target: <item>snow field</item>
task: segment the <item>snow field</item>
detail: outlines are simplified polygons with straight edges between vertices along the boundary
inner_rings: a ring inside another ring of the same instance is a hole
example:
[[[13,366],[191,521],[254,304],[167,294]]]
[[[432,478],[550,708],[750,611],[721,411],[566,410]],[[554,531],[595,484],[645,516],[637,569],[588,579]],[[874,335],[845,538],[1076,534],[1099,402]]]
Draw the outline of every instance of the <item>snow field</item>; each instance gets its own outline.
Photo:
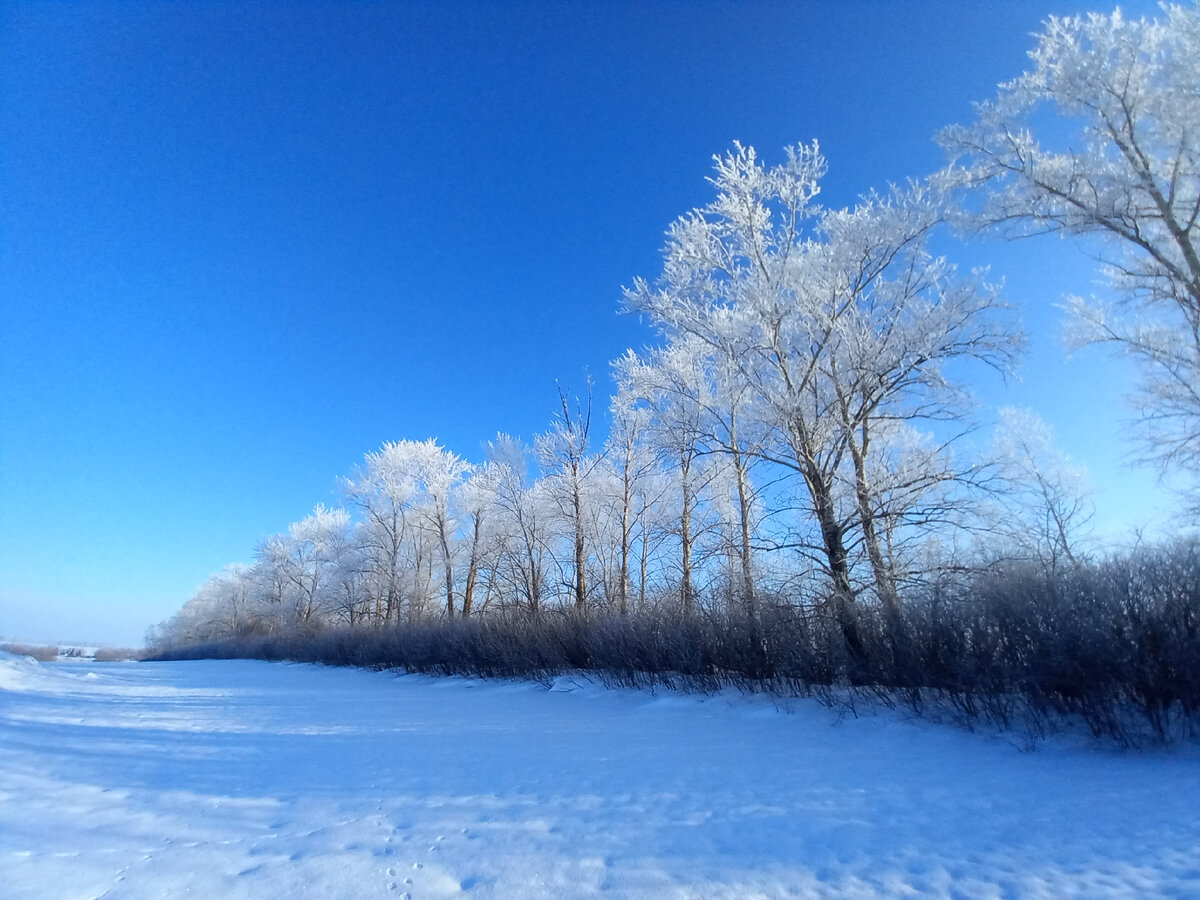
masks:
[[[1129,754],[1060,741],[1024,753],[1010,742],[884,714],[845,719],[809,701],[774,702],[728,694],[706,697],[606,689],[565,678],[550,687],[244,661],[50,664],[2,656],[0,667],[0,898],[276,897],[669,898],[1200,896],[1200,754],[1194,746]]]

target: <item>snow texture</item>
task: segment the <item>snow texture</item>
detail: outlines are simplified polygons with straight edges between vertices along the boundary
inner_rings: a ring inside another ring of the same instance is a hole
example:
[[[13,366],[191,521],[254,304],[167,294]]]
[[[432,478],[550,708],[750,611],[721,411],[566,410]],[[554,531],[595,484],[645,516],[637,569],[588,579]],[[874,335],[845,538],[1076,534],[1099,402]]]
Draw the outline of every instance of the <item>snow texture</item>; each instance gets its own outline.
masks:
[[[0,896],[16,898],[269,897],[696,898],[933,896],[938,897],[1200,896],[1200,760],[1194,746],[1132,754],[1050,741],[1027,753],[1006,740],[881,714],[846,719],[805,700],[781,708],[761,698],[681,696],[601,688],[564,678],[550,686],[422,677],[248,661],[161,663],[38,663],[5,655],[0,669]]]

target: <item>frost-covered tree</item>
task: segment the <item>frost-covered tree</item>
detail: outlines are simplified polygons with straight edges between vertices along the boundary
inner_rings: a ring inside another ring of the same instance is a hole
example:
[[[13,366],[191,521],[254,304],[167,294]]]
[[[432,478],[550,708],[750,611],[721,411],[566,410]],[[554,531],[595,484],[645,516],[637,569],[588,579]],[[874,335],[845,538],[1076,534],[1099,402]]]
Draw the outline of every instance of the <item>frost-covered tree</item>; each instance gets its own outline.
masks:
[[[752,410],[753,394],[735,361],[721,354],[712,361],[718,368],[713,374],[714,395],[706,405],[704,421],[713,446],[725,454],[724,474],[732,480],[734,506],[722,518],[736,530],[736,538],[730,541],[730,602],[740,601],[752,617],[756,614],[756,581],[753,542],[760,515],[759,492],[752,477],[752,469],[761,452],[761,427],[755,421]],[[735,561],[737,566],[737,578],[732,574]]]
[[[284,602],[289,583],[287,572],[289,551],[286,535],[274,534],[258,542],[255,549],[254,561],[251,568],[253,588],[257,603],[263,611],[265,619],[275,628],[291,624],[290,619],[284,609]]]
[[[1168,468],[1200,470],[1200,185],[1200,6],[1164,5],[1161,19],[1127,19],[1120,12],[1048,19],[1031,54],[1032,68],[1001,87],[996,100],[978,105],[975,123],[945,129],[939,137],[954,159],[945,176],[955,183],[981,188],[968,203],[970,221],[1017,235],[1049,231],[1101,238],[1106,271],[1115,290],[1108,303],[1070,298],[1070,339],[1077,344],[1106,344],[1133,357],[1141,366],[1142,378],[1131,399],[1148,425],[1145,454]]]
[[[346,496],[363,517],[363,527],[360,533],[372,563],[371,579],[374,585],[375,600],[373,616],[377,622],[388,621],[399,615],[402,592],[403,574],[406,562],[404,552],[410,524],[412,502],[417,490],[417,481],[408,448],[404,443],[387,442],[378,451],[366,453],[363,464],[341,482]]]
[[[991,454],[970,453],[962,463],[953,455],[954,445],[971,432],[954,431],[948,439],[938,440],[931,433],[903,420],[882,419],[873,425],[875,451],[866,459],[867,502],[874,504],[871,512],[879,554],[897,591],[902,584],[926,580],[942,567],[932,562],[930,543],[939,546],[964,539],[982,526],[977,513],[983,498],[993,488],[997,469]],[[857,478],[852,469],[851,477],[858,493]],[[951,568],[958,564],[946,559]]]
[[[495,523],[501,547],[497,576],[513,587],[520,600],[532,614],[537,615],[541,609],[546,589],[546,561],[549,536],[547,525],[549,511],[544,485],[530,479],[528,468],[531,449],[511,435],[501,434],[488,445],[488,461],[495,471]]]
[[[585,507],[586,522],[585,526],[589,573],[588,578],[590,607],[594,610],[619,610],[621,605],[621,568],[623,492],[622,480],[612,460],[602,456],[593,468],[588,480],[588,501]]]
[[[696,600],[695,569],[695,546],[700,528],[702,492],[711,476],[711,469],[704,464],[706,407],[711,405],[711,388],[705,370],[705,357],[702,343],[681,338],[664,348],[652,350],[642,357],[630,351],[614,364],[620,395],[641,402],[649,413],[645,431],[646,439],[658,456],[660,466],[670,475],[675,491],[674,503],[669,505],[676,511],[675,534],[679,542],[679,592],[681,608],[689,614]]]
[[[466,547],[467,563],[462,599],[462,617],[469,617],[475,609],[476,594],[482,571],[487,575],[487,583],[490,587],[498,554],[503,544],[504,536],[498,527],[497,516],[498,494],[503,473],[498,465],[490,461],[472,468],[469,475],[454,491],[454,506],[464,524],[465,532],[462,539]],[[489,603],[485,597],[483,607]]]
[[[285,535],[280,535],[278,563],[281,567],[284,583],[284,601],[294,623],[306,628],[316,627],[329,617],[336,603],[334,573],[347,557],[350,545],[350,517],[344,510],[327,508],[319,503],[311,514],[291,525]]]
[[[946,363],[971,359],[1006,369],[1023,342],[1013,323],[996,314],[1001,308],[995,290],[976,273],[963,277],[945,258],[933,256],[927,249],[928,236],[944,215],[940,201],[925,188],[912,184],[887,196],[871,195],[853,209],[825,212],[821,220],[822,243],[811,255],[816,266],[806,277],[815,279],[821,296],[814,318],[821,322],[822,352],[816,365],[818,392],[822,385],[831,394],[830,410],[841,424],[834,438],[845,447],[857,528],[879,597],[889,607],[898,601],[895,563],[888,551],[888,539],[915,509],[922,518],[931,505],[944,500],[944,487],[971,475],[971,468],[955,470],[946,448],[932,456],[918,453],[919,468],[906,455],[915,422],[947,423],[961,419],[966,407],[964,390],[946,377]]]
[[[716,371],[728,371],[748,400],[761,439],[752,452],[797,474],[804,484],[806,505],[819,533],[820,548],[838,603],[850,602],[856,594],[851,550],[864,545],[876,592],[886,604],[897,602],[892,570],[882,548],[879,487],[871,482],[872,464],[886,449],[887,421],[949,420],[961,412],[963,392],[945,376],[945,365],[952,360],[975,359],[1003,367],[1017,350],[1020,338],[1000,315],[997,294],[977,275],[965,276],[928,249],[929,236],[944,216],[938,197],[920,184],[868,197],[851,210],[822,210],[815,203],[826,162],[815,145],[789,148],[785,164],[769,168],[759,162],[753,148],[739,146],[715,160],[717,200],[682,217],[669,230],[662,277],[653,285],[640,279],[625,293],[629,307],[647,313],[673,347],[687,340],[703,343]]]
[[[440,552],[443,569],[445,610],[448,617],[453,617],[455,612],[453,553],[452,545],[457,526],[451,511],[451,496],[469,470],[468,464],[455,454],[438,445],[434,439],[422,442],[402,441],[399,445],[403,450],[418,488],[418,501],[415,507],[422,525],[432,536]]]
[[[615,511],[615,521],[619,523],[615,551],[616,555],[615,598],[618,611],[622,616],[628,614],[631,582],[631,568],[636,533],[647,528],[647,505],[644,501],[647,483],[655,468],[654,454],[646,442],[650,411],[625,392],[619,389],[611,404],[612,423],[605,456],[610,476],[612,507]]]
[[[362,522],[352,525],[348,539],[339,555],[336,569],[332,575],[329,606],[333,617],[351,626],[369,623],[372,619],[373,608],[370,573],[371,567],[370,541]]]
[[[1065,566],[1078,567],[1082,561],[1081,545],[1086,541],[1087,529],[1094,512],[1083,471],[1055,448],[1052,435],[1047,425],[1033,411],[1011,408],[1000,410],[1000,426],[997,432],[995,455],[1000,464],[1003,479],[1002,516],[996,530],[1023,555],[1035,559],[1050,572]]]
[[[255,608],[255,597],[252,568],[243,564],[231,564],[208,578],[184,604],[178,613],[152,630],[149,641],[150,645],[159,650],[217,640],[236,638],[261,630],[263,623]]]
[[[200,603],[207,606],[205,617],[220,636],[226,637],[242,635],[257,630],[258,620],[256,613],[253,581],[251,566],[235,562],[209,578],[197,593]]]
[[[717,493],[702,499],[698,488],[720,478],[724,487],[732,485],[735,507],[715,503],[714,511],[723,524],[738,532],[723,544],[731,565],[726,577],[728,589],[752,611],[755,600],[752,540],[756,524],[757,490],[750,474],[758,451],[757,430],[749,410],[751,395],[738,368],[727,355],[715,354],[707,343],[687,333],[674,334],[668,346],[639,355],[631,350],[612,364],[618,387],[617,402],[642,405],[639,410],[647,415],[643,439],[661,454],[664,469],[678,470],[679,514],[689,525],[678,529],[684,544],[681,562],[684,584],[689,584],[694,530],[691,521],[702,500],[721,501]]]
[[[556,507],[559,520],[566,524],[572,544],[572,562],[573,598],[576,611],[582,615],[588,611],[587,551],[586,538],[589,513],[587,508],[590,478],[598,463],[598,458],[590,453],[590,440],[592,407],[591,384],[589,380],[586,405],[576,401],[576,410],[571,409],[565,392],[559,389],[560,409],[547,433],[538,436],[535,442],[538,457],[544,476],[544,489]]]

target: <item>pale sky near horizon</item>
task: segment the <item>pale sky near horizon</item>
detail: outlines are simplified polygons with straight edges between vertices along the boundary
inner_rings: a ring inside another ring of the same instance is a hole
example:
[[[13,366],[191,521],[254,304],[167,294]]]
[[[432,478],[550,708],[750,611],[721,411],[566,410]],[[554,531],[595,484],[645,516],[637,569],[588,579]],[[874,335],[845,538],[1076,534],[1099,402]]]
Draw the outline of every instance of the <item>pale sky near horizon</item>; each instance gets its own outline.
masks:
[[[1020,72],[1042,18],[1104,7],[1083,2],[832,2],[488,3],[7,3],[0,17],[0,638],[139,644],[147,627],[172,615],[213,570],[251,557],[255,542],[336,497],[335,480],[385,440],[434,438],[472,461],[498,430],[531,438],[550,421],[557,382],[578,391],[590,372],[602,399],[608,392],[608,361],[654,337],[635,317],[618,315],[622,284],[659,274],[663,231],[678,214],[709,201],[710,158],[740,139],[773,163],[786,145],[818,138],[830,164],[822,201],[840,207],[867,190],[933,171],[944,161],[931,136]],[[953,254],[963,265],[991,264],[1032,338],[1020,382],[979,384],[985,406],[1026,405],[1048,420],[1062,449],[1091,472],[1102,536],[1169,532],[1173,502],[1149,471],[1125,464],[1131,446],[1119,435],[1126,367],[1090,350],[1065,359],[1056,304],[1065,294],[1101,291],[1092,262],[1075,246],[1052,238],[1012,245],[976,240]],[[1121,4],[1127,15],[1155,14],[1145,2]]]

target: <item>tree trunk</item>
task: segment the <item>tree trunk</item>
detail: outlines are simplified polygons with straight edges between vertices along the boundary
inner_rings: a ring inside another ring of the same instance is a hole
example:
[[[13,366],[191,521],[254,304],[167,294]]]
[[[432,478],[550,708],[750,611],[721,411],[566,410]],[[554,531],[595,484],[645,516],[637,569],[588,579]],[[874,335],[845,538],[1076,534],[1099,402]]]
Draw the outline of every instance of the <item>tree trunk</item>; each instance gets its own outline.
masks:
[[[900,603],[894,575],[884,556],[878,534],[871,493],[865,471],[865,453],[852,444],[850,448],[855,472],[855,494],[865,546],[880,600],[889,616],[898,613]]]
[[[575,604],[577,613],[585,615],[587,610],[586,556],[585,549],[581,490],[578,481],[577,472],[573,488],[573,508],[575,520],[574,551],[575,577]]]
[[[832,582],[833,593],[829,604],[848,648],[853,655],[861,657],[865,651],[859,635],[854,612],[855,598],[850,578],[845,540],[844,527],[837,521],[836,510],[831,491],[819,472],[810,471],[804,476],[812,495],[814,509],[821,532],[826,557]]]
[[[813,493],[814,509],[822,536],[823,546],[835,594],[853,602],[853,591],[850,578],[843,526],[837,521],[833,499],[823,482],[817,482],[818,490]]]
[[[531,547],[528,551],[529,571],[529,596],[531,611],[534,616],[539,615],[541,604],[541,581],[535,552]]]
[[[438,520],[438,527],[441,549],[443,554],[444,574],[444,583],[447,617],[453,619],[455,611],[453,591],[453,567],[445,516],[439,513]]]
[[[645,611],[646,599],[646,588],[648,568],[649,544],[649,535],[646,529],[646,523],[643,519],[642,528],[642,535],[640,561],[640,574],[639,589],[638,610],[639,614]]]
[[[751,555],[751,504],[748,487],[748,476],[744,458],[737,448],[736,437],[731,428],[734,462],[739,506],[741,549],[742,600],[748,615],[753,619],[756,615],[756,600]]]
[[[683,502],[680,524],[681,538],[681,562],[682,566],[681,587],[681,599],[683,614],[688,615],[692,614],[694,603],[692,576],[692,540],[691,527],[692,497],[690,487],[690,460],[686,453],[681,462],[681,471]]]
[[[464,589],[462,612],[462,618],[470,617],[472,611],[474,596],[478,578],[479,554],[479,546],[481,539],[481,522],[480,517],[476,515],[473,525],[472,545]]]
[[[625,616],[628,612],[629,574],[629,559],[631,548],[631,539],[629,519],[630,505],[631,501],[627,489],[622,511],[622,517],[621,528],[622,538],[620,550],[619,577],[619,609],[620,615]]]

